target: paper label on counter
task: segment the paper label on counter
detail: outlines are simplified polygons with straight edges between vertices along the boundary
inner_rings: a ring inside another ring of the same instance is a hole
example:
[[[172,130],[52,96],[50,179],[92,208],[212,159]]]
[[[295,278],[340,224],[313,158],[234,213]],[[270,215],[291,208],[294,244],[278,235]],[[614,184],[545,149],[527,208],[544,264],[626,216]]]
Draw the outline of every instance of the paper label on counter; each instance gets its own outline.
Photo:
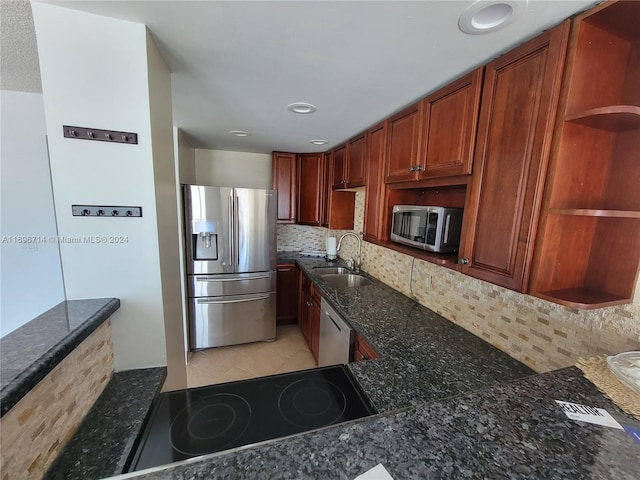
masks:
[[[563,411],[570,419],[619,429],[623,429],[623,427],[604,409],[577,404],[563,401],[555,400],[561,407]]]
[[[394,480],[392,476],[388,472],[382,464],[377,464],[376,466],[364,473],[355,478],[354,480]]]

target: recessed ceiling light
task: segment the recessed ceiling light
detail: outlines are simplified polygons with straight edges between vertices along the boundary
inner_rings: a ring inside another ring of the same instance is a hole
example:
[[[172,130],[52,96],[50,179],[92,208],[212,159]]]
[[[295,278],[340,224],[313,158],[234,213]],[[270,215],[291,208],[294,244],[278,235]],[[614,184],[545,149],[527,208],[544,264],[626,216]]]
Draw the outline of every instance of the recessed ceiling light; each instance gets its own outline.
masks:
[[[239,137],[245,137],[250,136],[250,133],[246,131],[238,130],[234,130],[227,132],[230,134]]]
[[[467,9],[460,17],[459,22],[459,28],[464,32],[470,34],[482,34],[491,32],[504,27],[512,23],[522,15],[527,8],[528,0],[478,0],[471,5]]]
[[[324,145],[328,143],[327,140],[319,139],[313,139],[308,142],[315,145]]]
[[[315,112],[317,109],[317,107],[309,103],[300,102],[296,102],[288,105],[288,110],[294,113],[303,114],[309,114]]]

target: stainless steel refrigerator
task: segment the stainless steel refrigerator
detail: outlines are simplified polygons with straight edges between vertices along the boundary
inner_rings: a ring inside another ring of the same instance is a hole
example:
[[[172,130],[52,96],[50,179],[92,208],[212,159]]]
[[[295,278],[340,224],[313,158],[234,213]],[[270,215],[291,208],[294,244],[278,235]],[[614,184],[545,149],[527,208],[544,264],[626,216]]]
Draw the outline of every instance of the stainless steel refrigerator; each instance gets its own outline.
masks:
[[[276,279],[277,271],[276,248],[277,191],[269,190],[184,185],[186,252],[190,334],[190,349],[197,349],[274,339],[276,334]]]

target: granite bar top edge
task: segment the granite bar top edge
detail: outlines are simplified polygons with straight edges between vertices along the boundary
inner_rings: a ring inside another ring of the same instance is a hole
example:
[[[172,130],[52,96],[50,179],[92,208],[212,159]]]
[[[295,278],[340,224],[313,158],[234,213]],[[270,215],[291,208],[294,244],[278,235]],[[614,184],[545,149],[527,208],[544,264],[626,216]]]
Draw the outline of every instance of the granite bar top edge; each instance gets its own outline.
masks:
[[[147,368],[115,372],[113,376],[72,437],[45,473],[44,479],[84,480],[111,477],[122,473],[151,412],[154,403],[163,386],[167,373],[167,367],[151,367]]]
[[[57,308],[72,308],[85,305],[91,305],[96,302],[102,301],[101,305],[94,309],[74,328],[56,343],[43,352],[36,360],[28,365],[18,374],[3,385],[0,394],[0,417],[4,415],[15,405],[84,340],[109,318],[116,311],[120,308],[120,300],[115,298],[66,300],[29,322],[46,322],[49,314]],[[20,342],[19,332],[15,335],[8,334],[3,340],[3,350],[7,347],[6,342]],[[3,369],[6,361],[3,357]]]

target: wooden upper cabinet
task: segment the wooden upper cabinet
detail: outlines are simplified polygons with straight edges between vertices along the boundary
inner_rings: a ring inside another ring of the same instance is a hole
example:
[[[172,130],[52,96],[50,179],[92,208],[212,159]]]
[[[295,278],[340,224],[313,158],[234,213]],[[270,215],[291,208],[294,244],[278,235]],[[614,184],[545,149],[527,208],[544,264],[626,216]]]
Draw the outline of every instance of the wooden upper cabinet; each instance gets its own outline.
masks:
[[[336,229],[353,229],[354,223],[355,197],[355,192],[347,192],[332,189],[333,171],[335,167],[333,160],[333,152],[328,152],[324,154],[325,162],[324,170],[325,169],[323,193],[322,218],[322,226],[327,228]]]
[[[382,239],[380,230],[382,223],[381,217],[383,208],[385,185],[383,181],[385,161],[386,129],[388,124],[384,122],[369,129],[366,135],[366,150],[368,153],[368,160],[366,166],[366,187],[365,202],[364,225],[363,229],[364,239],[369,241]]]
[[[551,142],[569,31],[569,20],[557,27],[518,47],[490,63],[486,68],[471,188],[466,200],[464,216],[464,242],[461,253],[463,273],[518,291],[526,290]]]
[[[278,215],[277,219],[278,223],[296,223],[297,191],[297,160],[296,153],[272,152],[272,169],[273,173],[272,180],[273,188],[278,191]]]
[[[418,167],[421,163],[421,159],[422,115],[423,102],[418,102],[391,116],[388,120],[386,169],[385,170],[385,183],[392,183],[403,182],[413,180]]]
[[[604,3],[576,17],[573,24],[563,92],[541,218],[530,291],[534,295],[569,307],[590,309],[632,302],[640,268],[640,196],[638,187],[640,178],[640,68],[640,2],[622,1]]]
[[[332,150],[332,188],[345,188],[346,180],[346,155],[347,149],[346,145],[342,145]]]
[[[322,193],[322,206],[323,204],[321,219],[321,226],[328,228],[329,224],[330,200],[330,195],[332,187],[333,173],[333,169],[332,152],[330,151],[324,153],[324,169]]]
[[[324,192],[323,190],[324,182],[324,155],[321,153],[299,154],[298,177],[298,224],[321,226],[322,221],[322,212]]]
[[[416,172],[417,179],[422,179],[471,174],[472,170],[474,148],[480,103],[483,68],[481,67],[432,94],[424,99],[424,107],[423,136],[425,144],[421,165],[422,169]]]
[[[365,133],[362,134],[352,139],[347,142],[346,167],[346,177],[346,187],[349,188],[361,187],[365,185],[365,164],[366,152]]]

